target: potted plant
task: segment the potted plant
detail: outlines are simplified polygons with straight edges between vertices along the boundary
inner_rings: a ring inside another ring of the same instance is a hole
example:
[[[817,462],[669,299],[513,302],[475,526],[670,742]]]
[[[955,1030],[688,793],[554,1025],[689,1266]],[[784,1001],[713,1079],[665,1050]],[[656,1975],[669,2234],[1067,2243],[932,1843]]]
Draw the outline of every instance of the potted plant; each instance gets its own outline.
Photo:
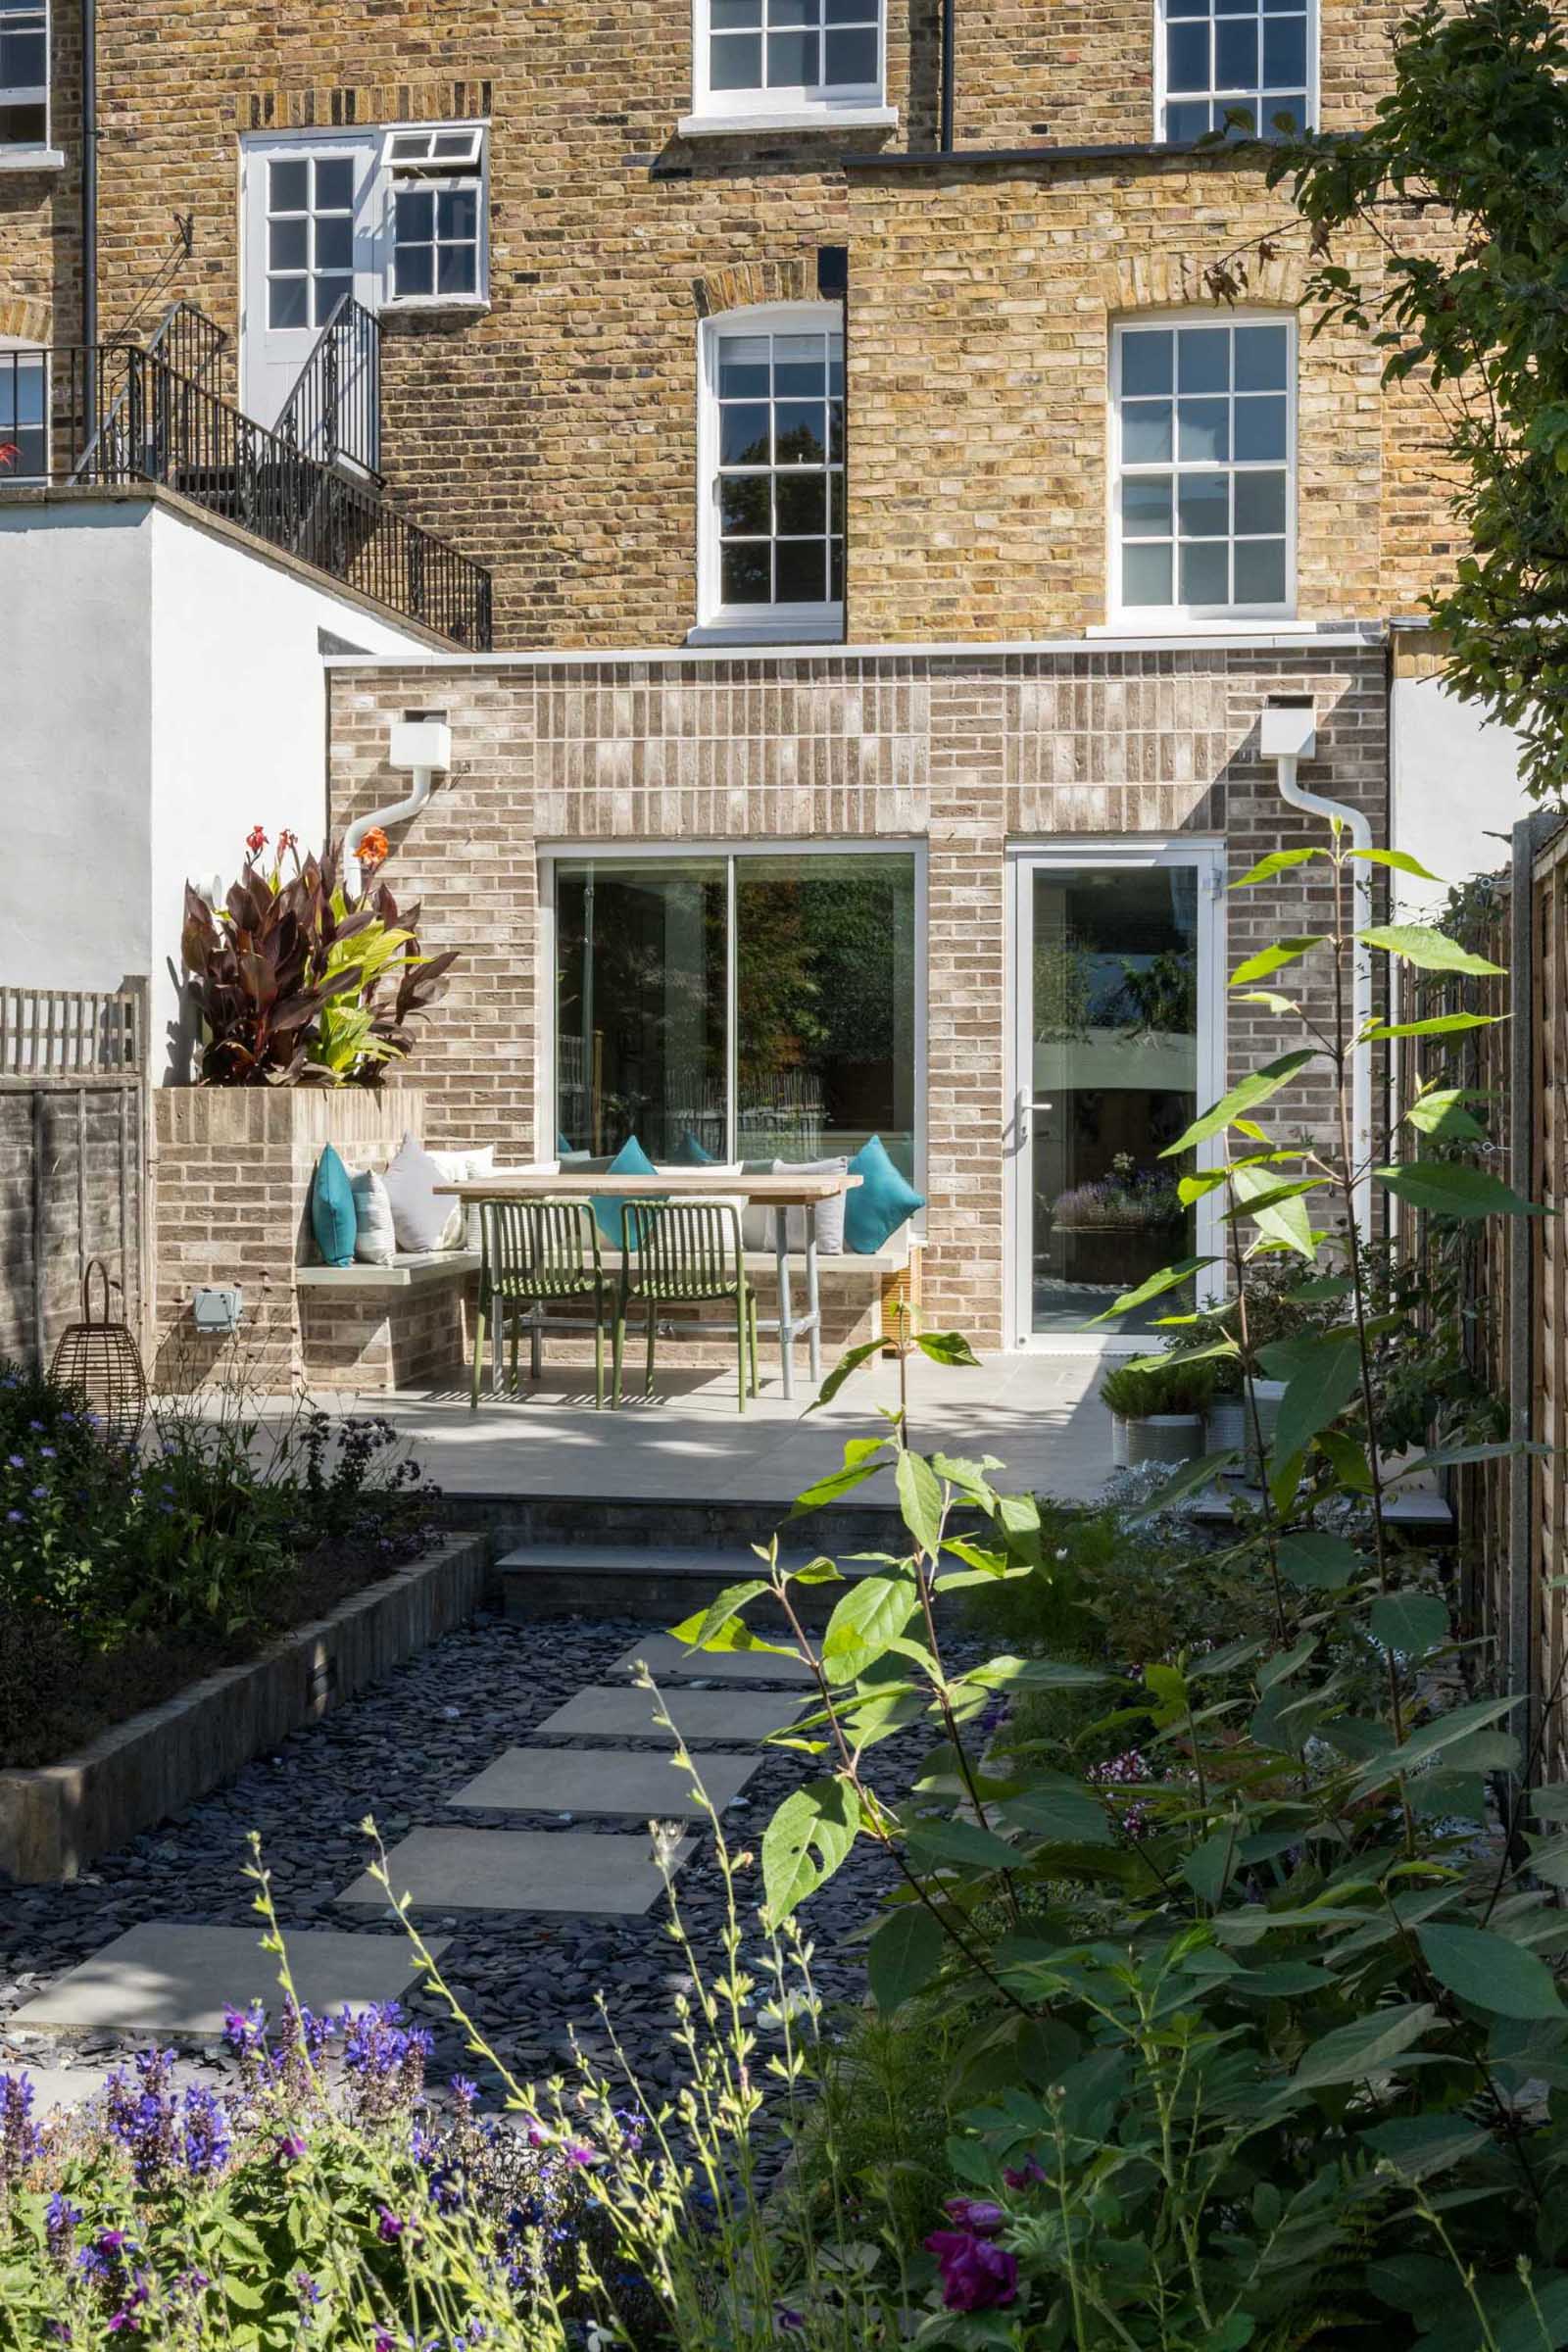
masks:
[[[1244,1345],[1233,1300],[1221,1308],[1214,1320],[1239,1343],[1237,1355],[1213,1359],[1216,1377],[1207,1415],[1207,1446],[1209,1451],[1234,1450],[1244,1458],[1229,1475],[1259,1484],[1262,1476],[1258,1437],[1265,1454],[1272,1443],[1285,1383],[1264,1373],[1262,1357],[1272,1345],[1332,1323],[1336,1305],[1332,1298],[1303,1297],[1299,1261],[1258,1259],[1249,1270],[1247,1334]]]
[[[1200,1458],[1204,1449],[1204,1416],[1215,1387],[1213,1361],[1185,1361],[1175,1354],[1159,1364],[1128,1364],[1112,1367],[1103,1377],[1100,1393],[1113,1415],[1113,1460],[1120,1466],[1134,1467],[1151,1462],[1174,1465]]]

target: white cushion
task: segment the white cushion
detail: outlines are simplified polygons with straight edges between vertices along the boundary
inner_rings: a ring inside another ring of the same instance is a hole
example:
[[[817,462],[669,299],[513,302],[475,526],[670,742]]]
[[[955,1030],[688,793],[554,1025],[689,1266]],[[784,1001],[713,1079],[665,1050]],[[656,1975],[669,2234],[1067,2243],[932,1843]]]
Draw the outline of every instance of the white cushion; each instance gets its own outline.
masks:
[[[843,1253],[846,1193],[818,1201],[815,1210],[816,1240],[820,1255]],[[749,1206],[742,1224],[745,1248],[754,1251],[776,1249],[776,1209],[772,1204],[756,1203]],[[814,1174],[843,1173],[848,1167],[847,1155],[801,1163],[775,1159],[772,1164],[774,1174]],[[792,1252],[805,1250],[807,1239],[807,1209],[791,1207],[786,1216],[788,1246]]]
[[[466,1229],[463,1202],[436,1194],[435,1186],[458,1180],[450,1176],[437,1158],[409,1132],[385,1172],[384,1185],[390,1200],[396,1243],[401,1252],[422,1253],[459,1247]]]
[[[395,1260],[396,1243],[392,1206],[385,1180],[372,1169],[351,1179],[357,1223],[355,1257],[358,1262],[389,1267]]]
[[[477,1181],[495,1174],[495,1147],[461,1151],[435,1151],[430,1155],[443,1170],[444,1180],[448,1182]],[[480,1210],[477,1202],[466,1205],[464,1221],[457,1241],[448,1246],[475,1250],[481,1247]]]

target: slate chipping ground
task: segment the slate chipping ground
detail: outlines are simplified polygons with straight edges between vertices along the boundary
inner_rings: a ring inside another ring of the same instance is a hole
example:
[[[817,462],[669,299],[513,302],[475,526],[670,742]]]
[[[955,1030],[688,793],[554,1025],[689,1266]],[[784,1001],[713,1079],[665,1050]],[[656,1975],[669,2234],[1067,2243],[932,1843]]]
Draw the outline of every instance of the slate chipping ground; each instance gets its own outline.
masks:
[[[0,2063],[51,2069],[65,2060],[98,2072],[133,2043],[103,2032],[75,2038],[7,2032],[7,2019],[45,1985],[137,1924],[154,1919],[251,1924],[252,1887],[242,1875],[249,1830],[259,1831],[283,1926],[401,1936],[395,1923],[336,1900],[367,1863],[361,1819],[371,1811],[389,1848],[416,1828],[566,1829],[559,1814],[454,1810],[448,1800],[584,1686],[616,1681],[615,1663],[652,1630],[631,1620],[561,1620],[519,1626],[486,1615],[243,1771],[231,1785],[99,1863],[74,1886],[0,1889]],[[602,2051],[594,1995],[603,1988],[630,2062],[652,2090],[668,2092],[681,2077],[670,2032],[684,1968],[662,1897],[645,1916],[610,1922],[477,1911],[420,1912],[417,1924],[448,1940],[442,1969],[500,2055],[523,2081],[569,2068],[571,2028]],[[847,1936],[865,1918],[888,1875],[876,1849],[862,1845],[803,1915],[813,1947],[816,1984],[829,2004],[859,1995],[862,1964]],[[733,1847],[755,1850],[773,1808],[803,1777],[804,1758],[786,1749],[761,1751],[761,1763],[723,1818]],[[716,1962],[723,1894],[710,1833],[704,1829],[675,1885],[697,1951]],[[416,1985],[407,2004],[435,2034],[431,2082],[475,2069],[459,2031],[437,1999]],[[925,1725],[882,1744],[871,1757],[875,1780],[889,1794],[901,1792],[931,1733]],[[650,1788],[682,1786],[662,1743],[649,1740]],[[624,1833],[638,1825],[624,1817],[573,1815],[568,1827]],[[756,1861],[742,1877],[751,1913],[762,1897]],[[191,2045],[216,2060],[218,2044]]]

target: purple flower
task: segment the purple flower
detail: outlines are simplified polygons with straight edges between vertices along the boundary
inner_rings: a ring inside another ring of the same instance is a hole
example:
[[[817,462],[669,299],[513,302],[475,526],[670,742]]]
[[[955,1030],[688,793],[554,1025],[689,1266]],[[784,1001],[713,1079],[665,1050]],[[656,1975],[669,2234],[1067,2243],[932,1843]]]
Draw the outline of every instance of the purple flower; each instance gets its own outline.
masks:
[[[966,2312],[1008,2306],[1016,2299],[1018,2267],[1015,2255],[967,2230],[941,2230],[925,2238],[926,2249],[936,2255],[941,2273],[945,2307],[952,2311]]]
[[[1009,2189],[1018,2190],[1046,2180],[1046,2174],[1032,2152],[1021,2167],[1004,2167],[1003,2177],[1005,2184]]]
[[[0,2183],[9,2176],[17,2175],[42,2153],[42,2135],[32,2117],[35,2086],[26,2075],[0,2074]]]
[[[306,2152],[307,2142],[303,2133],[293,2132],[280,2137],[277,2143],[276,2156],[278,2163],[284,2165],[302,2158]]]
[[[6,1516],[8,1524],[19,1525],[24,1523],[24,1515],[20,1509],[12,1508],[7,1511]]]
[[[601,2161],[600,2153],[591,2144],[569,2141],[565,2144],[564,2153],[568,2164],[581,2169],[591,2168]]]
[[[63,2253],[65,2243],[82,2219],[82,2210],[74,2205],[61,2191],[57,2190],[50,2196],[46,2209],[45,2222],[46,2233],[51,2251],[57,2254]]]
[[[24,1458],[19,1454],[12,1454],[8,1459],[8,1467],[19,1470],[25,1468]]]
[[[407,2224],[384,2206],[379,2209],[378,2233],[383,2242],[394,2243],[404,2234]]]
[[[1005,2218],[1002,2207],[994,2201],[972,2198],[962,2194],[955,2194],[944,2200],[944,2208],[956,2229],[984,2236],[993,2236],[1002,2229]]]

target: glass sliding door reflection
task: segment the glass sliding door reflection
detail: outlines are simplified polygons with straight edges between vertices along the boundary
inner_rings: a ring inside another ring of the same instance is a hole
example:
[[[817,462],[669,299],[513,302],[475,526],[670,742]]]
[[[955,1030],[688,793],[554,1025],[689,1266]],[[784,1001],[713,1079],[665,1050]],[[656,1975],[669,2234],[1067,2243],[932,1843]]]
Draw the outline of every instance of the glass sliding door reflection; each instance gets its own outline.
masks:
[[[1198,1078],[1199,888],[1195,864],[1097,867],[1036,867],[1033,872],[1030,1069],[1032,1154],[1032,1326],[1038,1332],[1075,1329],[1192,1246],[1193,1215],[1178,1202],[1176,1166],[1158,1156],[1196,1116]],[[1159,1300],[1115,1328],[1146,1329],[1164,1308]]]
[[[722,858],[668,865],[652,861],[563,861],[556,871],[558,1143],[570,1152],[605,1158],[634,1136],[653,1159],[724,1158],[726,1150],[727,875]]]
[[[912,855],[818,855],[808,857],[748,856],[736,859],[736,1146],[742,1160],[781,1158],[793,1162],[855,1153],[876,1134],[907,1180],[915,1177],[915,866]]]

